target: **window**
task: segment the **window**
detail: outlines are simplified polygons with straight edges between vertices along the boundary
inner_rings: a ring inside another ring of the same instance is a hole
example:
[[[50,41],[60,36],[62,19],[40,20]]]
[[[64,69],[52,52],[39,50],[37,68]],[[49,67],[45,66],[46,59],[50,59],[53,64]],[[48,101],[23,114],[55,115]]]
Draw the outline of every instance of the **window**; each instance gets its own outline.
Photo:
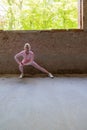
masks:
[[[82,17],[82,0],[25,0],[27,1],[21,0],[0,0],[0,10],[1,14],[0,19],[0,29],[5,30],[42,30],[59,29],[74,29],[83,28]]]

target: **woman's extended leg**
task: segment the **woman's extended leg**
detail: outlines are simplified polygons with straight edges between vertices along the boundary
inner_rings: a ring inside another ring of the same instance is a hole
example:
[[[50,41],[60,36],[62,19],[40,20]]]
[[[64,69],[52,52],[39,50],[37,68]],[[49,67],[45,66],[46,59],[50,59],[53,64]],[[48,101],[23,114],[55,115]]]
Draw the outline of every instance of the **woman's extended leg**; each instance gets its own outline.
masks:
[[[47,74],[48,74],[49,77],[53,78],[54,76],[44,68],[39,65],[34,61],[33,62],[31,65],[37,69]]]

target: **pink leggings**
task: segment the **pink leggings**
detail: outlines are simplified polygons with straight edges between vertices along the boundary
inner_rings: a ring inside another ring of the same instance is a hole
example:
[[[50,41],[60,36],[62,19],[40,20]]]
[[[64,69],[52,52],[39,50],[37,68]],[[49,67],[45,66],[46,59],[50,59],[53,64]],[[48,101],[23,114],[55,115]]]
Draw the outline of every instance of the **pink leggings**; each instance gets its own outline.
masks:
[[[49,72],[45,69],[39,65],[34,61],[33,61],[30,65],[43,72],[48,74]],[[23,65],[19,65],[19,69],[22,74],[23,72]],[[27,63],[27,65],[28,65],[28,64]]]

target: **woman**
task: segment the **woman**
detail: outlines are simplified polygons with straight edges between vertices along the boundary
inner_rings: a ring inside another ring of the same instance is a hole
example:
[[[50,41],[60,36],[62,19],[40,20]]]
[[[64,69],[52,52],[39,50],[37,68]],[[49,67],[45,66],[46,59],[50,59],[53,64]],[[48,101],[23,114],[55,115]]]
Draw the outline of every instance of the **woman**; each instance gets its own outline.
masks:
[[[45,69],[39,65],[34,61],[34,54],[31,50],[31,47],[29,43],[26,43],[24,46],[24,50],[16,54],[14,58],[15,58],[16,61],[19,65],[19,69],[21,73],[20,77],[18,78],[23,78],[24,75],[23,66],[27,65],[31,65],[41,71],[47,74],[48,74],[49,77],[53,78],[54,76],[49,72]],[[23,60],[21,61],[18,59],[21,55],[23,58]]]

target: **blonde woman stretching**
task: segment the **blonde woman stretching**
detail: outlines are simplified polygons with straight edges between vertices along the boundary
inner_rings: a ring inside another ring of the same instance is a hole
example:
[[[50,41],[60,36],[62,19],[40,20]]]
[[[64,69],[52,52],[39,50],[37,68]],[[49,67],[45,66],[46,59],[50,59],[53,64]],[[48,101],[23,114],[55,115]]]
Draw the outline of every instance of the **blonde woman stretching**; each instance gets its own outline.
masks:
[[[48,74],[49,77],[53,78],[54,76],[49,72],[45,69],[39,65],[34,61],[34,54],[31,50],[31,47],[29,43],[26,43],[24,46],[24,50],[16,54],[14,58],[15,58],[16,61],[19,65],[19,69],[21,73],[20,77],[18,78],[23,78],[24,74],[23,70],[23,66],[27,65],[31,65],[41,71],[47,74]],[[21,62],[18,58],[22,56],[23,58],[23,59]]]

